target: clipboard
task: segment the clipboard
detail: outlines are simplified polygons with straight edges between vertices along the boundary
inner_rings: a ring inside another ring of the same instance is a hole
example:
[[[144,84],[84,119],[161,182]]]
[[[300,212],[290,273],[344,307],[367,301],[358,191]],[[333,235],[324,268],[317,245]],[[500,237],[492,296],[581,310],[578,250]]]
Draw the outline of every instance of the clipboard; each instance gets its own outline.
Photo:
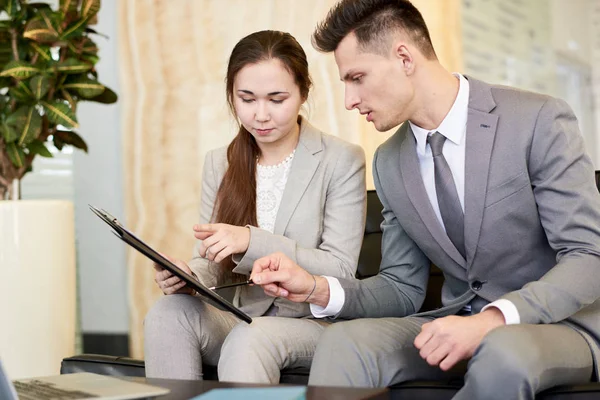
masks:
[[[216,293],[205,287],[192,276],[182,270],[145,243],[134,234],[123,226],[117,219],[104,210],[89,205],[91,211],[111,227],[116,236],[148,258],[184,281],[187,285],[195,290],[205,301],[221,310],[227,311],[232,313],[242,320],[248,323],[252,323],[252,318],[247,314]]]

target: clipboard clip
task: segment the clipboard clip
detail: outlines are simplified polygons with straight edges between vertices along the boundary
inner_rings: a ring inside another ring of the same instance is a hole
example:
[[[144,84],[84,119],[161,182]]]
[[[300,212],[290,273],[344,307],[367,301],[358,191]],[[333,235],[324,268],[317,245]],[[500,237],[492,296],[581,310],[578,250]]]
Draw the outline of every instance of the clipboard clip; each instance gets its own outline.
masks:
[[[113,216],[105,210],[103,209],[99,209],[89,204],[88,205],[91,211],[114,228],[119,231],[122,227],[117,218]]]

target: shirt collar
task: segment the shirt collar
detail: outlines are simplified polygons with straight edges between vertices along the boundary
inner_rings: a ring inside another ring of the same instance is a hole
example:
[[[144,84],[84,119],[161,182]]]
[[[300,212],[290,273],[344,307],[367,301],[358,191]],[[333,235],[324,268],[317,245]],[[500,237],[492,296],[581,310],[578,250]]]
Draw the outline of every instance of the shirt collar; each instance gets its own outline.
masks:
[[[454,143],[460,145],[465,135],[468,112],[469,90],[469,82],[464,76],[458,73],[453,73],[459,80],[459,89],[455,100],[450,110],[439,126],[435,129],[431,130],[424,129],[416,125],[409,121],[409,123],[417,142],[417,150],[425,155],[427,137],[430,132],[438,131],[448,139]]]

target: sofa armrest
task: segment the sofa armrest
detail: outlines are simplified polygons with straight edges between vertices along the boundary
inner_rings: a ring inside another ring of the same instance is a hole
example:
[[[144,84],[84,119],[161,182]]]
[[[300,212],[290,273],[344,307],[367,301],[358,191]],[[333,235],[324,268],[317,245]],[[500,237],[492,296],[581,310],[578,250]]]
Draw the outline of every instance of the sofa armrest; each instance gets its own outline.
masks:
[[[60,373],[65,374],[80,372],[89,372],[103,375],[118,376],[122,376],[145,377],[145,365],[143,360],[139,360],[126,357],[90,354],[83,354],[62,359]]]

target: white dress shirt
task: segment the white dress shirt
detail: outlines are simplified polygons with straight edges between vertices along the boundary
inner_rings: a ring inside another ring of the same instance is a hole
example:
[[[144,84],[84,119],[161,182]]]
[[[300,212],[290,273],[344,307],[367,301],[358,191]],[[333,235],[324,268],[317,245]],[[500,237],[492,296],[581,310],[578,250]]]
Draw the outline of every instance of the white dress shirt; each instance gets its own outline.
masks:
[[[416,140],[416,150],[420,166],[420,170],[427,194],[440,225],[445,229],[439,208],[435,186],[434,165],[431,149],[427,142],[427,136],[437,131],[446,137],[442,152],[451,170],[458,194],[461,206],[464,213],[466,131],[468,113],[469,91],[469,82],[461,75],[456,73],[455,75],[459,81],[459,90],[456,98],[450,110],[439,126],[430,132],[408,121]],[[324,277],[329,281],[330,291],[330,299],[328,304],[325,308],[311,304],[311,313],[317,318],[333,316],[339,313],[345,303],[345,294],[338,279],[330,277]],[[500,299],[485,306],[482,311],[493,306],[501,310],[507,324],[520,324],[520,317],[516,306],[508,300]]]

